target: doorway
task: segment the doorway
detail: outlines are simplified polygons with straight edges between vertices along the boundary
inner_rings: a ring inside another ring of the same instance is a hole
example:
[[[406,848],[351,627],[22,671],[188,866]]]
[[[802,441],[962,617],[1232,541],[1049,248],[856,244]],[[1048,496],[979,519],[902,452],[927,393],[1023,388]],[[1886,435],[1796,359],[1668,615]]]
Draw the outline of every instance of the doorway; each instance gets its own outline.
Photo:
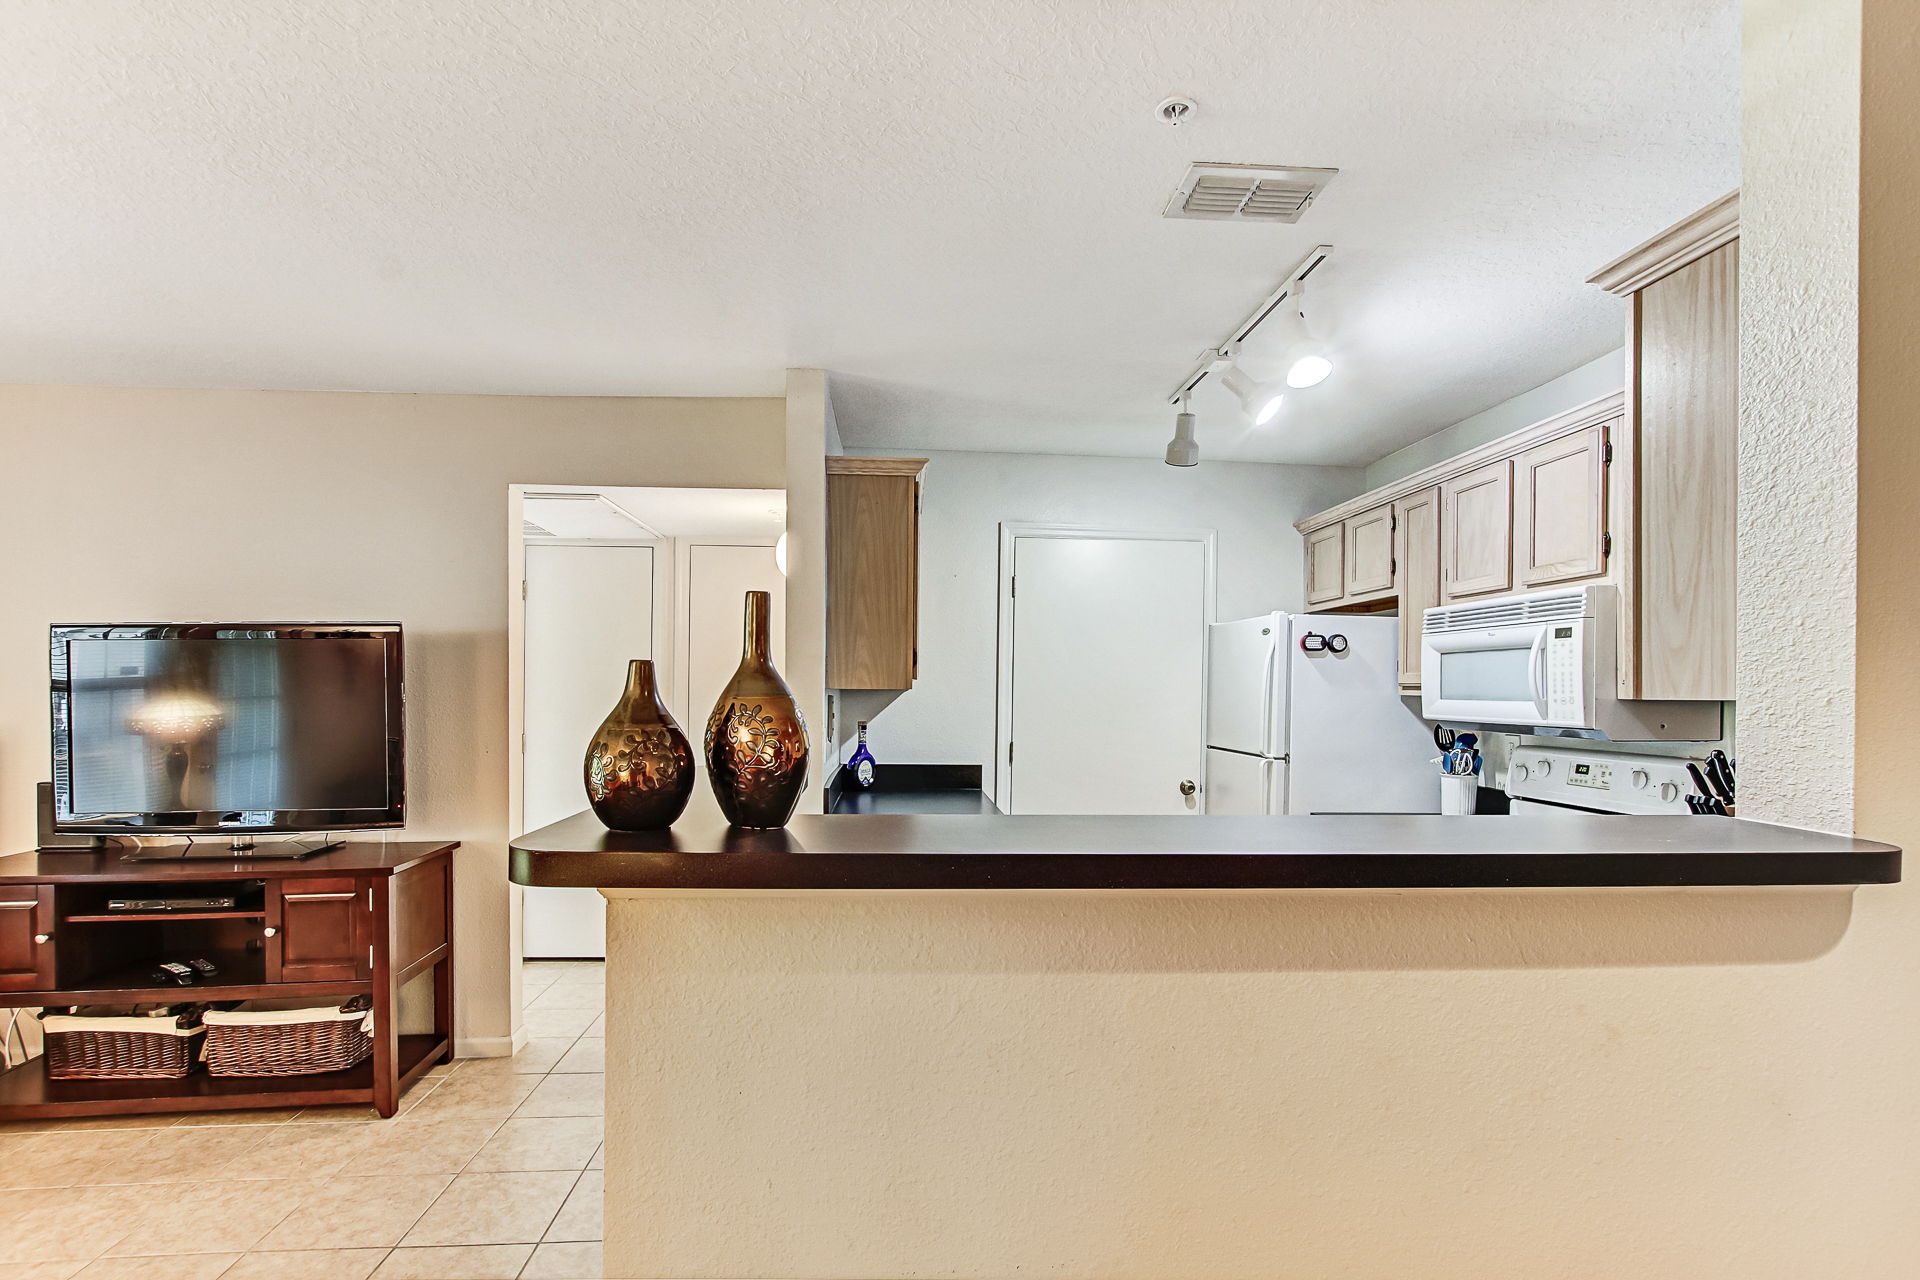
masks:
[[[784,491],[622,487],[512,486],[509,495],[512,535],[509,595],[510,742],[509,821],[516,835],[566,819],[587,809],[582,767],[588,741],[621,695],[630,659],[651,659],[663,700],[698,750],[708,712],[740,659],[743,592],[764,589],[774,597],[774,658],[783,657],[784,579],[776,551],[785,527]],[[521,902],[518,954],[527,959],[601,958],[605,951],[605,906],[596,890],[526,887]]]
[[[996,801],[1009,814],[1188,814],[1202,811],[1197,792],[1204,762],[1205,638],[1213,614],[1214,536],[1211,530],[1145,531],[1003,523],[1001,530],[999,685],[997,704]]]

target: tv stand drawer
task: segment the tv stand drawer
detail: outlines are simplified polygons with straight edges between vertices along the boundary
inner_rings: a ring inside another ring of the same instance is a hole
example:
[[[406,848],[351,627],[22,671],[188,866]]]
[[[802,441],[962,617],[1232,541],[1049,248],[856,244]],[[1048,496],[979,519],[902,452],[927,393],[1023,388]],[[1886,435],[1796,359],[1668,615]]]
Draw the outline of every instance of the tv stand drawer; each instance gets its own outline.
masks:
[[[370,947],[372,914],[369,882],[356,877],[311,877],[280,879],[268,892],[266,955],[267,979],[271,982],[303,982],[365,979],[371,977]]]

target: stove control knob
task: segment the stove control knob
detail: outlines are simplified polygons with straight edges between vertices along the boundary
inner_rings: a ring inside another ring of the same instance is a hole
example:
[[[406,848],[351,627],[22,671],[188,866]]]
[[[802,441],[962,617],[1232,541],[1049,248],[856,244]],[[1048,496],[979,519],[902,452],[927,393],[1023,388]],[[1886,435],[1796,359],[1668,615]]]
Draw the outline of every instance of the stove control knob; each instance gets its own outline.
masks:
[[[1542,758],[1535,761],[1534,768],[1541,777],[1546,777],[1550,775],[1552,767],[1550,760]]]
[[[1650,782],[1650,777],[1646,770],[1636,769],[1632,771],[1630,779],[1632,787],[1637,790],[1643,790],[1647,788]]]
[[[1527,765],[1517,763],[1512,766],[1512,773],[1515,781],[1523,782],[1527,780],[1529,776],[1529,771]]]
[[[1678,800],[1680,793],[1678,785],[1672,782],[1662,782],[1659,789],[1659,796],[1662,802],[1670,804]]]

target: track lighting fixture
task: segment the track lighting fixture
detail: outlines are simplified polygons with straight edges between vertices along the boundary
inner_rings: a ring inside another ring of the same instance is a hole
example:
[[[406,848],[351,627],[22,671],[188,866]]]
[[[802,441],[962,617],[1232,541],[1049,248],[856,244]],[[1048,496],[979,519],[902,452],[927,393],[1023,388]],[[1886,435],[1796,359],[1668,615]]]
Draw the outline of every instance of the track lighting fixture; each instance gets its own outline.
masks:
[[[1277,414],[1284,397],[1283,391],[1276,387],[1253,380],[1237,364],[1228,368],[1222,379],[1223,387],[1234,395],[1254,425],[1265,425]]]
[[[1331,374],[1333,367],[1323,344],[1313,340],[1304,312],[1305,281],[1296,279],[1290,288],[1286,302],[1291,327],[1297,335],[1286,351],[1289,364],[1286,380],[1288,387],[1305,388],[1317,385]]]
[[[1174,436],[1167,446],[1165,457],[1166,464],[1171,466],[1186,467],[1197,465],[1199,458],[1199,451],[1195,436],[1196,418],[1192,413],[1184,411],[1176,415]]]

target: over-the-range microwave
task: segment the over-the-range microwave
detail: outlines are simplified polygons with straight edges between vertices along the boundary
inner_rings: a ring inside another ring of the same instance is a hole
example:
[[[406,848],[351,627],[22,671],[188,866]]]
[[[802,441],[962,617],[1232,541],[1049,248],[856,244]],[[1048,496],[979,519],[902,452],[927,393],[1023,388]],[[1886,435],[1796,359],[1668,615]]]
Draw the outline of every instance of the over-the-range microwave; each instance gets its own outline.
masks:
[[[1722,737],[1722,706],[1716,701],[1630,701],[1617,697],[1615,588],[1607,583],[1441,606],[1425,610],[1421,670],[1423,715],[1430,720],[1534,734],[1625,741],[1709,741]]]

